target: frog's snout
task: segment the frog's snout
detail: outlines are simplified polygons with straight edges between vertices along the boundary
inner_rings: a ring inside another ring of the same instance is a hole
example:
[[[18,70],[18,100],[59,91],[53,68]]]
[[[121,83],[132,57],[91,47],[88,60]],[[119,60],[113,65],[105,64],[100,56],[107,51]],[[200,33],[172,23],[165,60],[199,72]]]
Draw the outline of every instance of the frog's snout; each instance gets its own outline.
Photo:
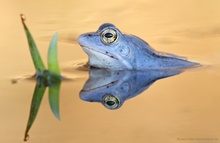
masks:
[[[91,39],[92,39],[93,35],[94,34],[88,33],[84,33],[86,34],[81,34],[78,38],[77,40],[79,44],[79,45],[84,46],[86,46]]]
[[[79,44],[82,43],[83,39],[82,35],[80,35],[77,40]]]
[[[79,36],[77,40],[79,44],[79,45],[84,46],[85,46],[85,42],[88,40],[86,40],[86,36],[87,35],[83,34]]]

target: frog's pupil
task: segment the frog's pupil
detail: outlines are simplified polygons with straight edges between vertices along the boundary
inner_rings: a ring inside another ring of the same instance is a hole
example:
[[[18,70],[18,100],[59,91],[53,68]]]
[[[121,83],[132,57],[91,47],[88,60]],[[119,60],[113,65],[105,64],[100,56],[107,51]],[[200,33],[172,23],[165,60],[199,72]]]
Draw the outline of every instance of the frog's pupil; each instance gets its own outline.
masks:
[[[107,104],[111,106],[115,104],[115,102],[113,101],[107,101]]]
[[[110,38],[114,36],[113,35],[112,33],[106,33],[105,36],[106,38]]]

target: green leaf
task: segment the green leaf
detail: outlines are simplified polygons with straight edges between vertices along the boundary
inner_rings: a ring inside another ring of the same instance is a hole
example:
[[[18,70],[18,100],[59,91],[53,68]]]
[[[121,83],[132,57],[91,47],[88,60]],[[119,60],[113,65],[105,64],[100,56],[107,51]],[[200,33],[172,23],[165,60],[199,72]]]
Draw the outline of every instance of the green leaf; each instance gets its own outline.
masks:
[[[28,133],[31,127],[34,122],[38,112],[42,99],[43,96],[46,88],[45,86],[42,86],[38,84],[36,84],[35,89],[32,100],[30,112],[28,121],[25,132],[25,136],[24,140],[26,141],[27,140],[29,136]]]
[[[53,113],[58,120],[60,120],[59,107],[59,93],[60,91],[61,79],[59,83],[57,80],[57,83],[55,85],[49,86],[49,100],[51,109]]]
[[[25,31],[29,46],[29,48],[31,55],[36,71],[40,71],[38,70],[42,71],[45,70],[45,67],[42,60],[37,48],[37,47],[33,38],[27,27],[25,23],[25,17],[22,13],[20,16],[21,16],[22,23]]]
[[[57,46],[58,33],[55,33],[55,34],[52,39],[49,47],[48,54],[48,69],[53,72],[57,74],[61,74],[60,73],[58,62]]]

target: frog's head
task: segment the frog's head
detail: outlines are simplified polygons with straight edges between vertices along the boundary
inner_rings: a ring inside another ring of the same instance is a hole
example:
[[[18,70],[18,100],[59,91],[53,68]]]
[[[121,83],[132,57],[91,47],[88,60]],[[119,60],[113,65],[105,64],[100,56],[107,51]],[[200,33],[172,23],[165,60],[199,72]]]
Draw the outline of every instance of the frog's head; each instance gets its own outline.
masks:
[[[97,31],[95,32],[87,33],[80,35],[78,39],[78,43],[82,46],[83,50],[88,54],[89,58],[89,65],[95,67],[101,68],[105,68],[118,69],[118,70],[123,69],[132,69],[132,66],[130,60],[131,49],[130,48],[126,42],[124,35],[112,24],[106,23],[102,25],[101,25]]]

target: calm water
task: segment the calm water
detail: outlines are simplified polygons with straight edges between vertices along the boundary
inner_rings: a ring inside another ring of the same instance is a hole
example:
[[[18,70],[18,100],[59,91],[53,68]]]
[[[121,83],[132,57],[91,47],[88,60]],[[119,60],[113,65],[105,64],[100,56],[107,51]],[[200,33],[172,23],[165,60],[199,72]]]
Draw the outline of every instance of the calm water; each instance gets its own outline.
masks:
[[[169,143],[189,142],[202,143],[220,142],[220,72],[220,0],[178,0],[142,0],[134,1],[130,0],[112,1],[105,2],[101,0],[95,1],[82,0],[78,1],[67,0],[61,1],[30,1],[26,0],[14,1],[2,1],[0,3],[1,20],[0,25],[0,63],[1,67],[0,82],[0,115],[0,142],[9,143],[19,143],[23,142],[24,133],[28,119],[31,101],[35,85],[35,80],[27,79],[21,80],[12,85],[11,80],[34,74],[34,67],[31,60],[26,39],[20,19],[19,14],[24,13],[27,18],[26,22],[34,37],[44,61],[46,62],[48,44],[53,34],[59,31],[59,61],[62,74],[72,78],[72,80],[62,82],[60,94],[60,107],[61,121],[57,120],[52,113],[49,106],[47,91],[44,97],[36,120],[30,131],[30,143],[37,143],[94,143],[135,143],[156,143],[160,142]],[[81,100],[79,94],[89,76],[88,71],[76,71],[77,64],[86,61],[87,56],[76,42],[77,36],[84,32],[94,31],[104,22],[114,23],[121,31],[139,36],[147,41],[157,50],[187,56],[191,60],[207,65],[203,68],[189,70],[179,75],[163,79],[157,81],[141,94],[125,102],[122,107],[117,110],[109,110],[99,103],[91,103]]]

